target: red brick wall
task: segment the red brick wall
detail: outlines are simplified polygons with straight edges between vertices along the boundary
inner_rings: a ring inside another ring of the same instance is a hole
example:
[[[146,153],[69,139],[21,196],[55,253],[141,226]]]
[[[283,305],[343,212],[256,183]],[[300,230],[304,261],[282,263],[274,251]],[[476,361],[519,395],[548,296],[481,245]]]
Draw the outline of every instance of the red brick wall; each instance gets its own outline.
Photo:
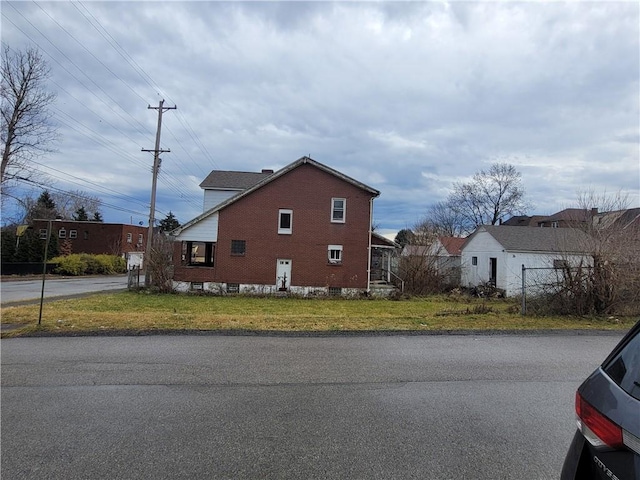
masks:
[[[67,240],[71,243],[72,253],[105,254],[112,254],[119,255],[123,253],[135,251],[144,251],[146,247],[146,241],[148,229],[144,227],[135,225],[105,223],[99,222],[80,222],[61,220],[53,220],[52,225],[52,235],[58,237],[58,245]],[[33,227],[37,233],[42,229],[48,229],[48,220],[34,220]],[[59,238],[59,232],[63,227],[66,233],[66,238]],[[70,238],[71,229],[78,233],[75,239]],[[127,243],[127,233],[132,233],[132,243]],[[138,234],[143,234],[142,245],[138,245]]]
[[[313,166],[304,164],[222,210],[219,215],[219,233],[215,256],[215,281],[235,283],[273,285],[276,281],[276,259],[292,259],[291,286],[301,286],[359,288],[367,288],[368,245],[370,202],[372,195]],[[346,198],[346,220],[345,224],[331,223],[331,198]],[[278,219],[279,209],[293,209],[292,235],[278,234]],[[330,265],[328,261],[328,248],[330,244],[343,245],[343,261],[341,265]],[[231,240],[246,240],[246,252],[245,256],[231,256]]]

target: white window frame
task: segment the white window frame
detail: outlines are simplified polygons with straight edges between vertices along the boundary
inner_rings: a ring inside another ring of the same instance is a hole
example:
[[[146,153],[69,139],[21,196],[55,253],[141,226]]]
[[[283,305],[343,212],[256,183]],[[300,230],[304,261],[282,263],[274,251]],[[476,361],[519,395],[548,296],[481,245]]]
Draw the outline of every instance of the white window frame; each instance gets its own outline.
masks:
[[[343,245],[328,245],[328,262],[331,264],[341,264],[343,260]]]
[[[141,245],[143,244],[143,234],[138,234],[138,244]]]
[[[293,216],[293,211],[290,209],[279,209],[278,220],[278,234],[292,234]],[[287,228],[282,227],[282,223],[283,215],[289,215],[289,227]]]
[[[59,229],[58,233],[58,237],[61,238],[66,238],[66,229],[63,227]]]
[[[70,230],[69,233],[69,238],[72,239],[76,239],[77,237],[77,230]]]
[[[39,238],[42,239],[46,240],[47,236],[47,229],[40,229],[39,232]]]
[[[126,236],[127,240],[127,243],[132,243],[132,233],[127,233],[127,238]]]
[[[337,197],[331,199],[331,223],[345,223],[346,217],[346,198],[341,198]],[[342,218],[336,218],[335,213],[341,211],[342,213]],[[342,202],[342,208],[337,208],[336,203],[340,201]]]

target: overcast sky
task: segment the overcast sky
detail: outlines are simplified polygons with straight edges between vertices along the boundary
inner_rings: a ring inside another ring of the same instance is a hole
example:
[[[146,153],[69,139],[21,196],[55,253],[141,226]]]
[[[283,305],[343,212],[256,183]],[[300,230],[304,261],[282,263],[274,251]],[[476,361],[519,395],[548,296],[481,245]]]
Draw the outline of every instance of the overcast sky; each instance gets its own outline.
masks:
[[[30,45],[40,47],[52,70],[50,89],[58,94],[52,113],[62,135],[56,153],[41,158],[36,168],[50,176],[58,190],[84,190],[102,198],[104,220],[114,222],[148,222],[153,154],[140,151],[154,148],[158,112],[147,108],[165,99],[165,106],[178,106],[163,115],[161,147],[172,151],[164,154],[158,188],[157,219],[172,210],[183,224],[202,212],[202,192],[198,185],[212,169],[251,171],[282,168],[305,154],[382,192],[374,204],[374,221],[383,234],[414,225],[433,203],[445,199],[453,182],[466,180],[495,161],[512,163],[521,172],[532,214],[549,214],[575,204],[579,191],[628,193],[632,206],[640,206],[640,51],[640,7],[638,2],[320,2],[2,2],[2,43],[18,50]]]

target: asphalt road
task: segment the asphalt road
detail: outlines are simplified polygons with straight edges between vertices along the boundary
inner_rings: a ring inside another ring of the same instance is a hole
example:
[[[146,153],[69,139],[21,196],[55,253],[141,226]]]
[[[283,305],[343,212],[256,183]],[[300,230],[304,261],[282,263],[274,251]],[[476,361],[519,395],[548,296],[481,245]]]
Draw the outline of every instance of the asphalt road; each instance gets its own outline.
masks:
[[[94,276],[84,277],[52,278],[46,277],[44,295],[45,299],[66,297],[70,297],[97,292],[120,290],[127,289],[127,275]],[[21,302],[28,303],[40,300],[42,289],[42,278],[37,279],[2,281],[0,285],[0,297],[2,305]],[[140,281],[144,281],[143,275]]]
[[[623,335],[473,336],[355,336],[351,337],[185,336],[50,338],[2,339],[1,416],[2,424],[1,465],[2,479],[161,479],[229,479],[557,479],[566,450],[575,429],[573,406],[575,389]]]

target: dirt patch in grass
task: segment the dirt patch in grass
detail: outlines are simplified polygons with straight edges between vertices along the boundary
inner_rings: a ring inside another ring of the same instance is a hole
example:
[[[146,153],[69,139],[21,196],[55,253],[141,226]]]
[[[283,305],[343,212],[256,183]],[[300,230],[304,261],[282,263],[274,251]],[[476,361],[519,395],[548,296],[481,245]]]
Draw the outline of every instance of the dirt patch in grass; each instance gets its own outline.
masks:
[[[621,330],[630,328],[636,321],[631,318],[524,317],[514,312],[514,302],[502,300],[483,300],[458,297],[454,298],[443,296],[396,301],[381,299],[350,300],[340,299],[261,298],[236,296],[221,297],[180,295],[159,295],[142,292],[121,292],[45,303],[43,311],[42,324],[37,326],[39,305],[2,308],[2,323],[24,326],[1,333],[3,337],[17,336],[38,333],[83,334],[117,332],[191,331],[336,332],[423,331],[590,329]]]

